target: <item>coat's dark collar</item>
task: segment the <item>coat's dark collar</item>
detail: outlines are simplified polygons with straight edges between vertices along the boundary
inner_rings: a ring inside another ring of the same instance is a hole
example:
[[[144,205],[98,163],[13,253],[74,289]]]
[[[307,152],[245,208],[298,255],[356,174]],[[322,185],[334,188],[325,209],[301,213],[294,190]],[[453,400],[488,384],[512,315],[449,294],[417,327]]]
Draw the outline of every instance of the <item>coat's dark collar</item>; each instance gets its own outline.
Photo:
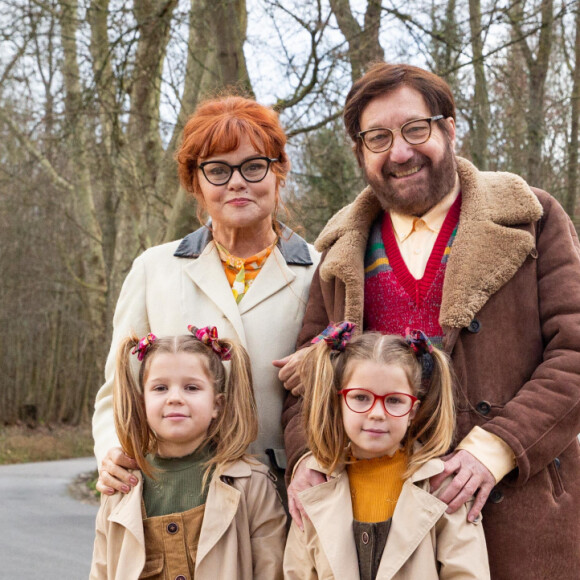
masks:
[[[303,239],[284,224],[280,223],[281,231],[277,246],[288,265],[308,266],[313,265],[307,243]],[[184,258],[198,258],[208,244],[212,239],[211,230],[206,226],[202,226],[201,228],[189,234],[182,240],[173,256]]]

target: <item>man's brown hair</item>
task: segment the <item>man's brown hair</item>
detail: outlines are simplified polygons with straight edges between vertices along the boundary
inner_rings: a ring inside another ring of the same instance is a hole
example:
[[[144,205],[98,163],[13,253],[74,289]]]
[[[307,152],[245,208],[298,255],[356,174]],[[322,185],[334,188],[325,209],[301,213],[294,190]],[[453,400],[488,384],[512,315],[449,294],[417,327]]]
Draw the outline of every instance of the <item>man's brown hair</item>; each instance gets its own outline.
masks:
[[[404,86],[414,89],[421,94],[432,116],[441,114],[445,118],[451,117],[455,120],[455,105],[452,93],[446,82],[440,77],[426,70],[406,64],[390,64],[382,62],[378,62],[371,67],[366,74],[354,83],[346,99],[344,110],[344,120],[347,131],[354,143],[353,147],[358,160],[362,162],[362,141],[357,138],[357,133],[361,131],[360,118],[367,105],[375,98],[386,94]]]

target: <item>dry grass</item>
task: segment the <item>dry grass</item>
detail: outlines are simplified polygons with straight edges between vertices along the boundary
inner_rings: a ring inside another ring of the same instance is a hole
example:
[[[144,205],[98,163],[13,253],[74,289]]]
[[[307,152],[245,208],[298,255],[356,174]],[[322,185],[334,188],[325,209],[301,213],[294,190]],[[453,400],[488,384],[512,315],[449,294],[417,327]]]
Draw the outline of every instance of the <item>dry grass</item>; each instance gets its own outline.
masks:
[[[90,426],[88,425],[74,427],[59,425],[57,426],[40,426],[32,429],[25,426],[0,426],[0,464],[8,464],[43,461],[93,456],[93,443]]]

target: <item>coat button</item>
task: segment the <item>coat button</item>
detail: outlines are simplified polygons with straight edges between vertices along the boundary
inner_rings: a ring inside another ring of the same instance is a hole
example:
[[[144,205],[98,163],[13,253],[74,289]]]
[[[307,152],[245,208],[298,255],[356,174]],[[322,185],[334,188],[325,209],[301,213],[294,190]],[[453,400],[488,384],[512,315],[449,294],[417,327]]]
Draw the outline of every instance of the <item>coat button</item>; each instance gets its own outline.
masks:
[[[166,528],[168,533],[170,534],[174,534],[178,532],[179,528],[178,524],[173,522],[171,523],[169,523]]]
[[[479,320],[475,318],[474,318],[470,323],[468,327],[467,328],[469,332],[474,333],[474,334],[479,332],[481,328],[481,324]]]
[[[496,488],[494,488],[491,492],[489,496],[489,498],[491,502],[496,504],[501,502],[504,498],[502,491]]]
[[[481,401],[476,404],[476,408],[477,410],[480,414],[485,416],[489,414],[491,410],[491,405],[489,402],[485,401]]]
[[[554,460],[554,464],[557,469],[559,469],[561,464],[561,462],[559,458],[557,456]]]
[[[364,545],[367,545],[369,541],[369,535],[366,531],[362,533],[362,541]]]

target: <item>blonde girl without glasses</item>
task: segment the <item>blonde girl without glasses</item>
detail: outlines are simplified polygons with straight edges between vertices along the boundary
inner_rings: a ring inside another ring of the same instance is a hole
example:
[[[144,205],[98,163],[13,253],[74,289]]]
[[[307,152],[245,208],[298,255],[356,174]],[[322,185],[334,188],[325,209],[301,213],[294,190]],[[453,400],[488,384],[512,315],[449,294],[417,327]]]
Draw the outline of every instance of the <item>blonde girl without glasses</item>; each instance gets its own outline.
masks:
[[[258,424],[249,359],[245,349],[232,341],[219,339],[215,327],[191,328],[191,335],[156,338],[152,333],[140,340],[133,335],[122,342],[118,353],[114,386],[114,411],[117,433],[124,452],[135,459],[140,469],[133,473],[139,482],[128,494],[103,495],[98,516],[91,579],[128,580],[143,578],[161,578],[264,579],[281,578],[286,516],[280,500],[266,467],[245,455],[248,446],[257,436]],[[132,352],[140,361],[138,372],[134,373]]]

